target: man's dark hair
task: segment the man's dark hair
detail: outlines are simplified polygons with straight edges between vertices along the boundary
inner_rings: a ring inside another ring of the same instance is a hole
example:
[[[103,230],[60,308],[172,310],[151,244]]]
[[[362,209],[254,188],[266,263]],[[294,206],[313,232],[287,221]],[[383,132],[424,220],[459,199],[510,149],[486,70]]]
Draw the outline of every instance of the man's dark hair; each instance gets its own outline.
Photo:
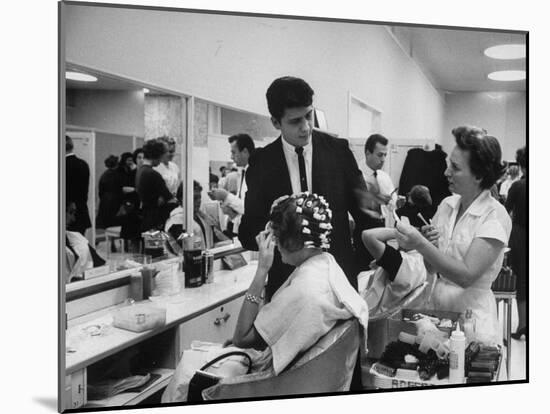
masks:
[[[366,154],[367,150],[371,153],[373,152],[376,145],[378,143],[384,146],[388,145],[388,139],[382,135],[380,134],[371,134],[365,142],[364,151]]]
[[[243,151],[245,148],[248,149],[249,154],[252,155],[252,154],[255,149],[255,145],[253,140],[248,134],[242,133],[238,133],[240,134],[236,134],[229,137],[228,140],[230,144],[234,142],[236,142],[237,148],[238,146],[239,151]]]
[[[312,104],[314,91],[303,79],[289,76],[285,76],[274,80],[267,90],[266,95],[268,107],[270,113],[272,117],[279,121],[283,116],[285,109],[289,108],[306,107]]]
[[[72,139],[68,136],[66,134],[65,139],[65,148],[67,153],[72,152],[74,147],[74,145]]]
[[[524,146],[516,151],[516,160],[519,165],[521,169],[527,169],[527,150],[526,146]]]

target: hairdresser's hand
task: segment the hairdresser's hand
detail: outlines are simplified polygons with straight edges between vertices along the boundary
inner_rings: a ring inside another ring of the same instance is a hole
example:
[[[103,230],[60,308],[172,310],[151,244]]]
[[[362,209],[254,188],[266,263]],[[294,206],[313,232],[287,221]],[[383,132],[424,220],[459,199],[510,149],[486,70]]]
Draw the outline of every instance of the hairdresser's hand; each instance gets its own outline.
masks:
[[[405,250],[415,250],[424,243],[425,238],[417,229],[404,221],[396,222],[396,230],[397,228],[396,236],[399,246]]]
[[[423,236],[431,243],[435,246],[438,247],[438,241],[440,237],[440,234],[438,230],[434,225],[430,224],[429,225],[425,225],[420,228],[420,230]]]
[[[261,232],[256,236],[256,240],[258,247],[259,255],[258,264],[258,268],[266,272],[271,268],[273,262],[274,254],[274,250],[275,244],[271,230],[267,229]]]

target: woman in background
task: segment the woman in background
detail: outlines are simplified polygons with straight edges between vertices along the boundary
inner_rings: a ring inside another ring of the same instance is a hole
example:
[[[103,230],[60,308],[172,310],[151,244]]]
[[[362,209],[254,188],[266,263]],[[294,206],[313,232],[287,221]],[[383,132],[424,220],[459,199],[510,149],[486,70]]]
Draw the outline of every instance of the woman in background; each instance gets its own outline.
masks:
[[[511,335],[514,339],[520,339],[523,334],[527,340],[528,333],[526,315],[526,307],[527,297],[526,286],[528,274],[527,273],[527,253],[526,249],[527,243],[527,148],[523,147],[516,152],[516,159],[521,169],[523,174],[521,179],[513,183],[508,193],[505,206],[512,217],[512,229],[509,243],[510,247],[510,263],[513,271],[516,276],[518,316],[518,327],[516,332]]]
[[[476,338],[484,342],[500,343],[495,299],[491,287],[501,268],[511,229],[511,220],[503,205],[491,195],[490,190],[505,169],[501,161],[501,149],[497,139],[487,135],[480,128],[464,126],[451,130],[457,143],[450,156],[450,162],[445,174],[449,182],[449,190],[454,194],[442,201],[433,219],[433,225],[423,226],[421,230],[426,237],[413,227],[404,223],[397,223],[397,238],[400,246],[410,249],[415,249],[423,256],[429,271],[438,274],[428,306],[432,309],[463,313],[470,308],[476,321]]]
[[[120,223],[117,216],[122,202],[123,190],[123,180],[118,168],[118,157],[114,155],[109,155],[104,162],[107,169],[100,177],[98,188],[99,198],[99,203],[98,212],[96,218],[96,228],[100,229],[104,229],[111,226],[118,226]]]
[[[160,164],[162,158],[166,155],[167,149],[166,145],[161,141],[157,139],[153,139],[146,142],[143,148],[144,152],[144,160],[143,164],[136,173],[136,190],[139,196],[142,207],[142,214],[141,231],[156,230],[162,230],[172,208],[176,206],[177,200],[168,189],[163,178],[154,168]]]

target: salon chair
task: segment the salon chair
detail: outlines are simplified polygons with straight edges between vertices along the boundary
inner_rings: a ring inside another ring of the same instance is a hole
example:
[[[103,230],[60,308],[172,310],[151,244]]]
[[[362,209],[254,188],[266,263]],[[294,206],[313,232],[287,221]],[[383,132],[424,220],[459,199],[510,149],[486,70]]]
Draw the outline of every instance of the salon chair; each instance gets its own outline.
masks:
[[[224,400],[256,397],[285,396],[299,394],[312,394],[348,391],[350,386],[359,346],[363,336],[356,318],[339,322],[315,344],[304,353],[289,367],[276,376],[272,370],[240,376],[222,379],[219,383],[202,391],[204,400]]]

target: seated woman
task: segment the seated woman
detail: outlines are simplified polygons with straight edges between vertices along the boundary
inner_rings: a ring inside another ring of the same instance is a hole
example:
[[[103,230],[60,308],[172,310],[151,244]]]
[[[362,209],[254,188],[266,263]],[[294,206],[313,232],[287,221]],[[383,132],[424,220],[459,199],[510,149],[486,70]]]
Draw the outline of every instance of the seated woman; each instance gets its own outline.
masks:
[[[339,321],[357,317],[365,329],[368,322],[368,309],[366,303],[349,283],[344,273],[331,254],[325,251],[329,248],[330,221],[332,214],[326,201],[321,197],[307,192],[277,199],[273,205],[269,224],[256,238],[259,249],[258,269],[244,299],[233,338],[233,346],[246,349],[253,361],[252,371],[272,370],[275,375],[280,374],[297,355],[311,347]],[[270,302],[265,304],[262,297],[268,272],[272,264],[275,245],[279,248],[283,261],[297,267],[273,296]],[[186,400],[188,382],[194,371],[190,372],[188,378],[177,373],[184,368],[178,366],[176,374],[163,395],[163,402]],[[230,348],[224,348],[219,353],[225,353]]]
[[[452,195],[442,201],[430,225],[421,227],[425,237],[413,227],[404,223],[397,223],[397,238],[400,246],[410,249],[415,249],[423,256],[429,271],[438,273],[428,305],[432,309],[458,312],[462,313],[471,308],[476,322],[476,339],[486,342],[500,343],[495,299],[490,287],[501,269],[505,250],[511,231],[511,221],[504,207],[491,196],[490,189],[501,175],[504,167],[501,161],[501,149],[497,139],[487,135],[480,128],[463,126],[453,129],[456,145],[451,154],[449,166],[445,172]]]
[[[65,283],[81,280],[85,270],[104,265],[106,263],[104,259],[100,257],[88,241],[81,233],[67,230],[74,221],[76,216],[76,204],[69,200],[66,205],[66,228],[65,237],[66,241],[65,250]]]

